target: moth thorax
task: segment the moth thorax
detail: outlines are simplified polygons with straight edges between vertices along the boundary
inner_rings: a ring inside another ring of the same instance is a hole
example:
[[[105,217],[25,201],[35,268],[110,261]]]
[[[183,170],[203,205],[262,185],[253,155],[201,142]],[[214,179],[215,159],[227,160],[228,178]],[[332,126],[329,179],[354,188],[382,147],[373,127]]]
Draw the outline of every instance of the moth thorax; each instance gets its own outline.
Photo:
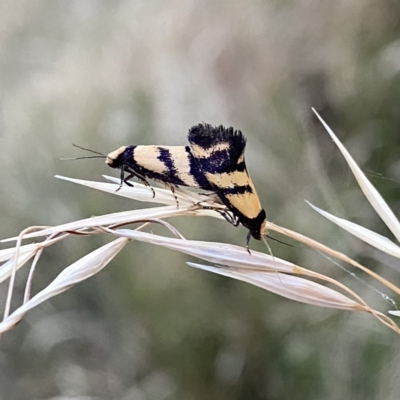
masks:
[[[120,168],[123,162],[123,154],[127,147],[128,146],[123,146],[118,149],[109,153],[106,158],[106,159],[105,163],[112,168]]]

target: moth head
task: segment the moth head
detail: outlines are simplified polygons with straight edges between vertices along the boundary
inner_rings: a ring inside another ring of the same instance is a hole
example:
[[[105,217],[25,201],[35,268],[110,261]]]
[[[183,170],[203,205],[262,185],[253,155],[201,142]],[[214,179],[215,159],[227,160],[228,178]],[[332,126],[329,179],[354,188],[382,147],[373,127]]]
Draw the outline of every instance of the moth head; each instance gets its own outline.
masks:
[[[112,168],[116,168],[118,169],[122,168],[125,163],[125,152],[127,148],[127,146],[123,146],[118,149],[109,153],[106,158],[106,164]]]
[[[251,234],[255,239],[260,240],[267,235],[267,223],[266,219],[264,219],[259,228],[255,229],[254,228],[251,230]]]

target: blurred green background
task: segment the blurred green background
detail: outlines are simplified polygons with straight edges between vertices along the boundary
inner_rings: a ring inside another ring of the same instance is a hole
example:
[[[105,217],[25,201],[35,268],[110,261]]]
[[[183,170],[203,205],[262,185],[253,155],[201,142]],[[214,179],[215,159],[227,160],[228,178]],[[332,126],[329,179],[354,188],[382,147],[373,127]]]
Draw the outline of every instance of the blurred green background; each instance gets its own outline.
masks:
[[[399,212],[400,136],[400,2],[391,0],[320,1],[224,0],[219,1],[103,0],[3,0],[0,5],[0,143],[1,149],[0,238],[10,237],[30,225],[54,225],[82,218],[146,206],[55,179],[54,174],[101,181],[101,174],[115,174],[100,160],[60,161],[61,157],[81,156],[83,152],[70,146],[73,142],[106,153],[126,144],[185,145],[187,128],[199,122],[232,125],[248,136],[246,160],[269,220],[310,236],[349,255],[397,283],[399,263],[361,243],[323,219],[306,205],[304,198],[333,213],[392,237],[364,198],[336,147],[311,112],[312,105],[322,114],[364,170],[395,211]],[[126,400],[205,399],[399,399],[399,337],[368,315],[324,309],[293,302],[248,285],[187,267],[185,263],[193,258],[133,241],[102,273],[35,309],[0,342],[0,398],[9,400],[40,399],[121,399]],[[298,245],[292,249],[269,241],[275,255],[342,280],[381,310],[386,308],[379,294],[318,254]],[[45,251],[34,280],[34,292],[43,288],[66,266],[110,239],[98,238],[74,238]],[[170,221],[188,238],[244,244],[247,230],[213,219],[183,218]],[[16,297],[20,301],[27,270],[18,273]],[[253,240],[250,247],[266,252],[264,245]],[[3,302],[7,286],[1,285],[0,297]],[[167,233],[156,226],[154,232]],[[367,284],[370,280],[357,273]]]

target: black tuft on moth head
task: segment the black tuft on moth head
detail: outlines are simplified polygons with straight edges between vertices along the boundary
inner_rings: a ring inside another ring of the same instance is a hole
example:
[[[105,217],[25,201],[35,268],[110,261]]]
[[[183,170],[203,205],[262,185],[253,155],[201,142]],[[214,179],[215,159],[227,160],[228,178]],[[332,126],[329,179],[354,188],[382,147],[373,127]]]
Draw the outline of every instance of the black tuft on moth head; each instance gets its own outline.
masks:
[[[200,123],[190,128],[188,134],[188,140],[192,145],[196,145],[206,150],[211,149],[220,144],[227,144],[229,147],[229,153],[233,163],[237,161],[237,160],[244,151],[246,143],[246,139],[240,130],[236,130],[232,127],[225,128],[223,125],[215,126],[205,123]]]
[[[244,147],[246,140],[244,136],[240,130],[236,130],[232,127],[225,128],[225,127],[221,125],[217,126],[213,126],[209,124],[205,123],[200,123],[190,128],[188,134],[188,138],[190,142],[199,146],[205,149],[213,146],[218,143],[222,143],[227,142],[234,144],[236,146]]]

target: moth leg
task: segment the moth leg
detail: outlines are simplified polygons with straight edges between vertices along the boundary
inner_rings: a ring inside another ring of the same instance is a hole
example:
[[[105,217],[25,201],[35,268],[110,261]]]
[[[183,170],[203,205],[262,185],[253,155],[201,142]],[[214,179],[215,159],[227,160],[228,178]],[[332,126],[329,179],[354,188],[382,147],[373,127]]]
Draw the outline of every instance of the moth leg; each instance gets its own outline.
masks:
[[[179,202],[177,197],[175,193],[175,185],[167,185],[171,191],[175,199],[177,206],[178,209],[179,207]]]
[[[122,187],[122,183],[125,183],[127,186],[134,187],[134,185],[128,181],[137,175],[133,174],[135,173],[131,173],[125,178],[124,178],[121,184]]]
[[[231,216],[233,220],[232,224],[236,227],[239,225],[239,221],[238,217],[234,216],[234,214],[231,215]]]
[[[136,176],[143,184],[151,189],[153,193],[153,196],[151,197],[155,198],[155,192],[153,188],[148,182],[145,178],[137,174],[136,175]]]
[[[228,211],[224,211],[222,210],[218,212],[230,223],[234,226],[236,227],[239,225],[239,221],[237,217],[232,213]]]
[[[131,177],[135,177],[143,183],[143,184],[151,189],[153,193],[153,199],[155,196],[155,191],[146,179],[145,177],[135,171],[131,169],[130,169],[127,171],[131,174],[123,181],[129,185],[130,186],[127,180],[133,178]],[[131,186],[133,186],[132,184]]]
[[[127,181],[130,179],[134,177],[135,175],[132,173],[130,173],[127,177],[123,176],[125,175],[125,171],[122,167],[121,169],[120,176],[120,184],[116,191],[118,191],[122,188],[123,184],[124,183],[131,187],[135,186],[129,182]]]
[[[216,209],[212,207],[206,207],[209,209],[213,210],[217,212],[222,216],[224,217],[224,219],[235,227],[239,225],[239,220],[231,212],[223,210]]]
[[[151,189],[153,193],[153,199],[155,196],[155,191],[144,177],[134,171],[129,169],[129,170],[125,172],[129,172],[129,176],[125,177],[124,176],[125,171],[122,167],[120,176],[121,178],[121,183],[117,190],[116,191],[120,190],[124,182],[127,186],[131,187],[135,187],[134,186],[133,184],[129,182],[129,180],[135,177],[139,179],[143,184]]]
[[[251,234],[250,229],[247,235],[246,242],[246,247],[249,254],[251,255],[250,249],[249,248],[249,244],[251,236]]]
[[[235,227],[239,225],[239,219],[232,213],[227,212],[225,211],[219,210],[218,212],[229,222]],[[246,247],[247,251],[251,256],[251,252],[249,246],[250,241],[251,237],[251,232],[249,229],[249,231],[246,238]]]

